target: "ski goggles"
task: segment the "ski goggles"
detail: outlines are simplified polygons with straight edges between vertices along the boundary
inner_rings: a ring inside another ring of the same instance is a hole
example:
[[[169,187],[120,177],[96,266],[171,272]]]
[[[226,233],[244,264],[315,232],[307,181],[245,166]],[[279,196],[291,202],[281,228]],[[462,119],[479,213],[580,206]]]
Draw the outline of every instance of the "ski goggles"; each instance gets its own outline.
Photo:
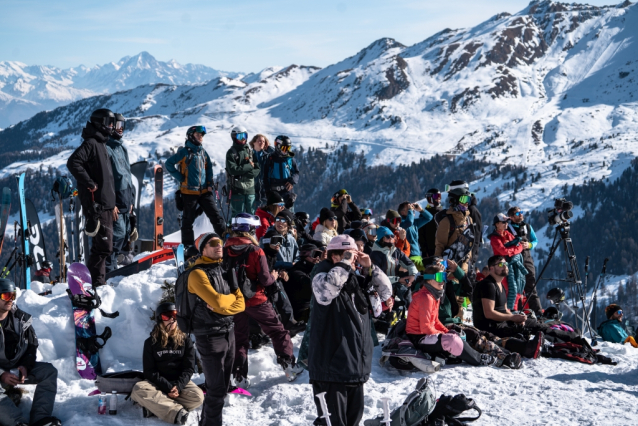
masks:
[[[424,274],[423,277],[426,280],[435,280],[436,282],[441,283],[447,282],[447,273],[445,272],[438,272],[434,274]]]
[[[427,197],[431,198],[433,200],[440,200],[441,198],[441,194],[439,193],[435,193],[431,194],[427,194],[429,195]]]
[[[177,311],[175,310],[171,311],[169,311],[161,313],[160,316],[161,320],[164,321],[168,321],[177,317]]]
[[[376,236],[377,234],[377,230],[376,226],[368,226],[370,227],[366,227],[365,231],[367,235]]]
[[[14,291],[12,292],[6,292],[0,293],[0,300],[7,302],[14,301],[16,298],[16,292]]]
[[[211,239],[211,240],[207,242],[207,245],[211,247],[220,247],[223,245],[223,241],[220,239],[214,238],[216,239]]]
[[[471,196],[467,195],[463,195],[459,197],[459,203],[464,204],[466,204],[470,202],[471,198]]]
[[[201,125],[199,126],[194,126],[193,131],[194,132],[204,134],[206,134],[206,130],[205,126],[201,126]]]
[[[248,136],[249,135],[245,132],[241,132],[243,133],[237,133],[235,134],[235,138],[238,140],[247,140]]]
[[[279,203],[275,203],[273,204],[274,206],[283,207],[285,206],[285,203],[283,202]]]
[[[115,129],[124,131],[125,129],[125,122],[123,121],[116,121],[115,125]]]
[[[279,147],[281,151],[282,152],[286,153],[290,151],[292,147],[289,145],[282,145]]]

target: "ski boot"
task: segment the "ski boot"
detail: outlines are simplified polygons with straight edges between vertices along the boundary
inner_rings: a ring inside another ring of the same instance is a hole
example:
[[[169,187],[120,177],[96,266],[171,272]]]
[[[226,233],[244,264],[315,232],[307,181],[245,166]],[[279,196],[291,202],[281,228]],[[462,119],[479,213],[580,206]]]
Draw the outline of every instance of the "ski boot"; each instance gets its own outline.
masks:
[[[278,358],[278,362],[282,367],[285,373],[286,377],[289,382],[295,381],[298,375],[304,372],[304,368],[300,365],[295,362],[295,359],[293,355],[292,359],[288,358]]]
[[[189,413],[186,409],[181,409],[176,416],[174,423],[175,424],[181,425],[185,425],[186,424],[188,419]]]
[[[238,388],[247,389],[250,387],[251,383],[249,379],[240,375],[235,375],[234,378],[235,386]]]
[[[528,341],[524,353],[521,355],[528,358],[536,359],[539,356],[544,339],[544,335],[542,332],[538,332],[534,339]]]
[[[156,417],[152,412],[148,410],[144,407],[142,407],[142,412],[143,418],[147,418]]]
[[[498,358],[490,354],[480,354],[480,360],[481,358],[480,365],[483,366],[497,366],[498,360]]]

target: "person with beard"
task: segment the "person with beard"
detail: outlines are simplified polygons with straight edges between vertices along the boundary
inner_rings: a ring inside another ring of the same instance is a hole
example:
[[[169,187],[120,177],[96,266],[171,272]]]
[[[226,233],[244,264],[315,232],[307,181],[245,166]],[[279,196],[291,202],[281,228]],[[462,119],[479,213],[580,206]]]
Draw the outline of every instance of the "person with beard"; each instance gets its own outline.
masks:
[[[422,252],[422,257],[425,258],[434,256],[436,240],[436,234],[438,223],[436,219],[432,219],[419,229],[418,243]],[[424,209],[434,217],[444,208],[441,205],[441,192],[436,188],[430,188],[426,194],[426,199],[429,204]]]
[[[310,275],[314,266],[322,260],[325,252],[318,248],[318,246],[312,243],[308,243],[300,246],[300,260],[287,272],[288,280],[283,282],[284,288],[290,299],[296,321],[307,323],[310,315],[310,304],[312,293],[312,282]]]
[[[86,234],[93,238],[90,254],[86,265],[90,272],[93,286],[97,287],[105,284],[106,262],[111,255],[113,248],[113,211],[116,205],[115,185],[111,163],[106,146],[109,137],[113,134],[116,122],[115,114],[107,109],[98,109],[92,113],[90,118],[82,132],[83,143],[72,153],[67,162],[67,168],[76,180],[78,188],[78,193],[86,221],[85,230]]]
[[[263,175],[265,191],[274,191],[280,194],[285,203],[285,207],[294,213],[294,205],[297,195],[293,192],[294,186],[299,182],[299,170],[292,149],[291,141],[289,137],[284,135],[276,136],[274,144],[275,150],[266,160]]]
[[[116,269],[118,256],[128,244],[129,236],[132,236],[135,240],[136,230],[131,229],[132,226],[131,217],[133,213],[135,189],[133,185],[128,152],[127,148],[123,145],[122,136],[125,129],[125,119],[123,115],[116,113],[115,129],[106,144],[106,148],[111,162],[114,180],[116,201],[113,211],[113,248],[111,256],[106,259],[106,271],[107,273]],[[128,262],[132,261],[132,255]]]
[[[225,235],[226,225],[217,206],[212,187],[214,178],[212,165],[212,161],[202,145],[206,130],[205,126],[191,126],[187,131],[187,138],[185,145],[166,161],[165,168],[180,185],[179,192],[176,196],[181,196],[183,201],[183,215],[181,227],[181,240],[186,248],[194,245],[194,237],[193,224],[198,214],[198,206],[202,209],[210,221],[217,235]]]
[[[255,213],[255,178],[260,175],[260,168],[256,153],[247,142],[248,138],[247,130],[242,126],[235,126],[231,132],[231,136],[233,144],[226,154],[226,171],[229,178],[229,190],[232,191],[230,203],[233,217],[242,212],[253,214]]]

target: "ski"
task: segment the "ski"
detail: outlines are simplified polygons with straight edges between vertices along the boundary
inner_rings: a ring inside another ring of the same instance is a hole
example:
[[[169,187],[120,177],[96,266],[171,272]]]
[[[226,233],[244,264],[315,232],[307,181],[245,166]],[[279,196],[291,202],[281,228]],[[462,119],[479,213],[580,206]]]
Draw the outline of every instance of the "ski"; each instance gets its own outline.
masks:
[[[28,240],[29,242],[29,250],[33,257],[33,265],[36,271],[42,270],[42,264],[47,261],[45,243],[39,218],[37,211],[33,203],[28,198],[25,201],[26,208],[27,222],[29,226]]]
[[[184,248],[183,244],[180,244],[176,247],[172,248],[174,255],[175,260],[178,273],[178,276],[184,272],[185,268]]]
[[[154,168],[155,196],[155,221],[154,219],[155,229],[154,238],[155,250],[162,248],[164,243],[163,226],[164,219],[163,216],[163,169],[161,165],[156,165]]]
[[[85,232],[85,219],[83,213],[81,202],[77,202],[77,206],[75,214],[75,221],[74,225],[76,230],[75,234],[77,235],[77,245],[78,261],[81,263],[86,264],[88,260],[89,252],[89,241],[88,237]]]
[[[152,265],[169,260],[174,258],[174,254],[173,249],[166,248],[152,253],[121,268],[116,269],[106,274],[106,279],[108,279],[120,276],[129,276],[151,268]]]
[[[143,181],[145,173],[148,167],[148,161],[140,161],[132,164],[130,168],[132,177],[132,181],[135,189],[135,193],[134,206],[135,215],[139,217],[139,211],[141,196],[142,188],[143,190],[144,181]]]
[[[25,202],[25,181],[26,175],[23,171],[18,177],[18,185],[20,205],[20,224],[22,235],[22,258],[24,289],[30,289],[31,278],[30,261],[30,254],[29,245],[27,242],[28,235],[27,216]]]
[[[65,225],[62,200],[59,201],[61,202],[54,207],[58,233],[58,242],[60,275],[59,276],[59,282],[66,282],[66,227]]]
[[[11,202],[11,188],[4,187],[2,194],[2,204],[0,212],[0,232],[1,230],[0,239],[0,254],[1,254],[7,225],[10,212]]]

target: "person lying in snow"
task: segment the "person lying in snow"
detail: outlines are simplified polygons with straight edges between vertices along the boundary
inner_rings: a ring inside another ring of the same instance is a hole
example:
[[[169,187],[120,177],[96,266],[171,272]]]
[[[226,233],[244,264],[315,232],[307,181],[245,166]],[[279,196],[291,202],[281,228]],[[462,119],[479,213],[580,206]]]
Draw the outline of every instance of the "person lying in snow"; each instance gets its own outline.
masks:
[[[600,324],[598,328],[598,333],[600,334],[604,341],[615,343],[630,343],[634,348],[638,348],[638,345],[634,337],[630,336],[622,322],[623,316],[623,310],[618,304],[612,304],[606,307],[605,312],[608,320]]]

